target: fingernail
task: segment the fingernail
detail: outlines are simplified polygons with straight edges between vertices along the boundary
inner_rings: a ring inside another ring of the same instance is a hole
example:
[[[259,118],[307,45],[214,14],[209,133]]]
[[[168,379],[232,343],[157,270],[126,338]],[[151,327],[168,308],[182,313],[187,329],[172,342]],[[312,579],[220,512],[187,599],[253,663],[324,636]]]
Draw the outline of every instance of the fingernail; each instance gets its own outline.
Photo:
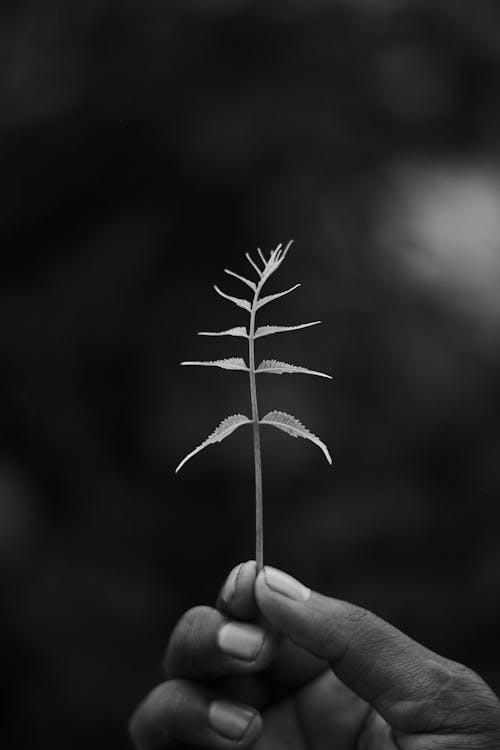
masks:
[[[223,587],[221,595],[222,599],[226,602],[230,601],[236,589],[236,583],[238,578],[242,571],[244,566],[247,563],[242,563],[235,567],[230,573]]]
[[[297,601],[304,602],[309,598],[311,591],[309,589],[294,578],[287,574],[274,568],[266,566],[263,570],[266,583],[272,590],[289,598]]]
[[[210,724],[215,731],[229,739],[236,740],[241,739],[247,730],[252,720],[255,716],[254,712],[250,710],[225,701],[214,701],[210,706],[208,715]]]
[[[254,660],[262,647],[264,640],[264,634],[260,628],[254,625],[240,623],[228,622],[222,626],[218,633],[218,642],[221,649],[225,653],[240,659],[247,660]]]

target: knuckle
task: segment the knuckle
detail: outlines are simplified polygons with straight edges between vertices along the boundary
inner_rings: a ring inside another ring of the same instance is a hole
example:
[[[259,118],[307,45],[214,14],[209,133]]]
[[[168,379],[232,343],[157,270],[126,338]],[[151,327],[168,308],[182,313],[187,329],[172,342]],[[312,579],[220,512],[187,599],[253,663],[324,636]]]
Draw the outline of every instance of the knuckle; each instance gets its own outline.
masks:
[[[198,643],[208,621],[212,619],[213,610],[207,606],[200,605],[192,608],[184,614],[174,629],[170,641],[171,645],[175,648],[184,648],[189,645]]]
[[[186,611],[178,624],[184,626],[188,632],[197,632],[203,622],[205,622],[207,618],[212,616],[213,610],[211,607],[204,605],[197,605]]]
[[[462,664],[451,661],[445,661],[437,675],[436,683],[438,691],[437,698],[441,704],[455,706],[466,702],[467,704],[474,695],[480,695],[483,691],[485,684],[478,675],[469,668]]]
[[[198,605],[185,612],[174,628],[171,635],[164,655],[162,661],[162,667],[164,672],[167,676],[171,676],[171,668],[181,659],[185,662],[191,659],[194,650],[192,646],[198,646],[202,640],[202,635],[208,618],[212,616],[213,611],[210,607],[202,605]]]
[[[217,631],[224,617],[218,610],[204,605],[199,605],[187,611],[180,620],[172,633],[163,661],[163,672],[169,678],[189,677],[195,679],[204,679],[212,673]]]
[[[150,695],[150,709],[152,716],[160,711],[166,713],[168,708],[168,714],[176,714],[181,711],[185,702],[184,692],[179,687],[180,681],[171,680],[157,685],[152,691]]]
[[[432,662],[428,665],[432,688],[429,694],[430,704],[433,710],[433,714],[440,727],[448,730],[453,728],[463,732],[500,730],[500,703],[483,679],[470,668],[460,663],[444,659],[439,662]]]
[[[129,721],[128,726],[128,732],[130,737],[136,748],[140,750],[147,745],[147,738],[151,736],[158,721],[160,715],[165,722],[165,707],[169,705],[169,698],[168,683],[161,683],[151,690],[138,706]]]
[[[145,750],[150,747],[174,747],[174,738],[184,731],[191,714],[188,684],[183,680],[172,680],[158,684],[139,705],[129,722],[128,727],[129,737],[137,750]]]
[[[331,616],[329,611],[322,612],[315,622],[318,643],[324,645],[326,649],[325,655],[334,670],[339,669],[352,652],[369,656],[370,651],[376,651],[376,635],[368,625],[375,616],[369,611],[347,602],[338,602],[338,610],[335,616]]]
[[[130,718],[128,722],[127,728],[128,734],[134,746],[138,750],[142,750],[141,729],[140,730],[141,724],[139,711],[141,710],[139,706]]]

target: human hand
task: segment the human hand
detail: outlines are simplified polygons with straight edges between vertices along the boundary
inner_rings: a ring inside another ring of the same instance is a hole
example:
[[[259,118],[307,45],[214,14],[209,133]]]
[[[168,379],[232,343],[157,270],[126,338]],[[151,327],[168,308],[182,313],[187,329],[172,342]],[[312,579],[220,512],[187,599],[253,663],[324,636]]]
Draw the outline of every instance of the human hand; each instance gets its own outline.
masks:
[[[365,609],[312,592],[287,574],[268,567],[257,576],[255,562],[249,561],[232,570],[218,598],[217,608],[197,607],[183,615],[171,636],[164,661],[166,681],[155,688],[138,707],[130,723],[130,732],[137,750],[176,750],[180,748],[215,748],[223,750],[405,750],[498,750],[500,746],[500,702],[483,680],[468,668],[435,654]]]

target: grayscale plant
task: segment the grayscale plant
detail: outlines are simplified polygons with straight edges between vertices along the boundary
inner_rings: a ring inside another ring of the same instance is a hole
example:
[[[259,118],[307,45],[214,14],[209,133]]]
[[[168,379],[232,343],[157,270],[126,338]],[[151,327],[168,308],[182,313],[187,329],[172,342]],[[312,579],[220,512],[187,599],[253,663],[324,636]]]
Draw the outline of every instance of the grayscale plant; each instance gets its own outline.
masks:
[[[263,567],[263,515],[262,470],[260,436],[260,426],[267,425],[277,428],[296,438],[302,437],[316,444],[323,452],[328,462],[332,463],[328,447],[296,418],[282,411],[273,410],[259,419],[256,382],[256,375],[265,373],[274,374],[294,373],[314,375],[328,379],[332,376],[318,371],[272,359],[262,361],[256,368],[255,363],[255,343],[256,339],[273,334],[298,330],[318,324],[322,321],[287,326],[267,325],[256,327],[256,314],[262,307],[298,288],[301,284],[296,284],[288,290],[262,297],[261,293],[264,285],[270,277],[280,266],[289,251],[292,240],[284,248],[281,244],[266,258],[262,251],[258,249],[259,260],[263,268],[246,252],[246,258],[258,276],[255,282],[225,268],[225,273],[239,280],[252,290],[253,296],[251,301],[230,296],[214,285],[215,291],[222,297],[243,309],[249,314],[249,328],[240,326],[217,332],[201,331],[198,335],[209,336],[228,336],[245,338],[248,342],[248,365],[242,357],[233,357],[210,361],[183,361],[181,365],[193,365],[243,371],[249,374],[251,408],[252,414],[250,418],[242,414],[235,414],[225,418],[211,434],[179,463],[176,470],[176,474],[186,462],[209,445],[220,442],[242,425],[251,424],[253,432],[255,479],[256,515],[256,559],[258,571]]]

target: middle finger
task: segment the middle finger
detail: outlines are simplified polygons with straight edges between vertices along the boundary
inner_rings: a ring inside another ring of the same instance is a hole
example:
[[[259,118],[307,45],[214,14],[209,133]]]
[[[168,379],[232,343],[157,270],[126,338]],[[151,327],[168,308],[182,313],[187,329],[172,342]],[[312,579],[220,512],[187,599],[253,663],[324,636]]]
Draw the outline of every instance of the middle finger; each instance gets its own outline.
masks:
[[[226,675],[237,674],[250,674],[262,671],[271,661],[275,653],[274,637],[260,625],[232,620],[216,609],[205,606],[198,606],[185,613],[171,635],[163,662],[163,668],[167,678],[185,678],[206,681],[211,681]]]

